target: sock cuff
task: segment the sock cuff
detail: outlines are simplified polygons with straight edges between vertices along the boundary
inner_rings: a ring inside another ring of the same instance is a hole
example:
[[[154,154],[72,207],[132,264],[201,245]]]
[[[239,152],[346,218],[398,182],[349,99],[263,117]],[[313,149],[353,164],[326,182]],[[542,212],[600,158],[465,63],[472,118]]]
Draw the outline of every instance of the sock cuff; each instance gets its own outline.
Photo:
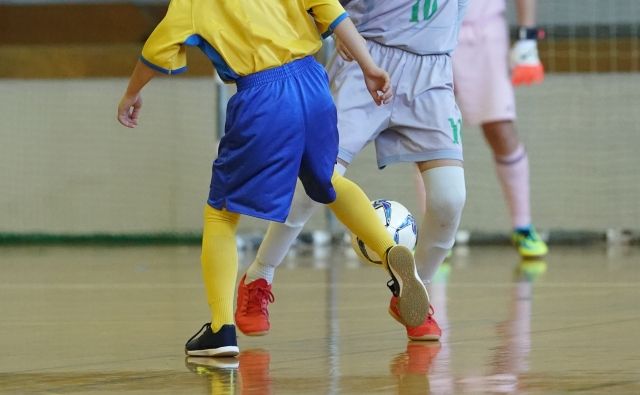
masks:
[[[527,154],[523,144],[519,144],[517,148],[511,153],[507,155],[501,156],[494,156],[495,160],[498,164],[507,166],[512,165],[520,161],[525,158],[526,158]]]

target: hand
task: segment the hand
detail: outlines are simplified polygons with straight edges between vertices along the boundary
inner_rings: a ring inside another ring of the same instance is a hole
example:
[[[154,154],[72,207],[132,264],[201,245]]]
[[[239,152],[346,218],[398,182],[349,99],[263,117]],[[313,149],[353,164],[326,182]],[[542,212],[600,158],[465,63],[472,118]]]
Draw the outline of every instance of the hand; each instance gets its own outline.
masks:
[[[513,86],[538,84],[544,81],[544,68],[538,56],[537,41],[533,39],[523,39],[518,41],[512,46],[510,57]]]
[[[352,55],[342,41],[336,36],[334,36],[334,39],[336,51],[344,61],[350,62],[354,60],[353,56]],[[367,43],[366,42],[363,37],[363,42]]]
[[[130,128],[135,128],[138,124],[138,119],[140,110],[142,106],[142,99],[139,93],[132,96],[128,96],[125,94],[118,105],[117,116],[118,121],[123,125]]]
[[[363,70],[366,86],[373,99],[378,106],[388,103],[392,96],[390,77],[386,71],[376,66]]]

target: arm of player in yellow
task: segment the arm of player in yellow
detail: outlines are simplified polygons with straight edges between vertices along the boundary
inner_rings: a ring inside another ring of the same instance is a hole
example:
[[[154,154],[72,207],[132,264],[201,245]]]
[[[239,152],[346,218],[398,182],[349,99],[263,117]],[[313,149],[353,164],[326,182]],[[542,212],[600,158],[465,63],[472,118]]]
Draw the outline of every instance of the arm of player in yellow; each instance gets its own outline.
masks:
[[[122,98],[119,103],[117,111],[117,118],[120,123],[126,127],[133,128],[137,126],[138,122],[139,113],[142,106],[142,99],[140,93],[142,89],[157,73],[149,67],[138,61],[130,78],[128,86]]]
[[[352,22],[349,18],[346,18],[335,27],[334,33],[346,48],[353,59],[358,63],[362,70],[364,75],[367,88],[376,104],[380,105],[388,102],[392,95],[390,78],[387,72],[377,66],[370,55],[363,39]]]

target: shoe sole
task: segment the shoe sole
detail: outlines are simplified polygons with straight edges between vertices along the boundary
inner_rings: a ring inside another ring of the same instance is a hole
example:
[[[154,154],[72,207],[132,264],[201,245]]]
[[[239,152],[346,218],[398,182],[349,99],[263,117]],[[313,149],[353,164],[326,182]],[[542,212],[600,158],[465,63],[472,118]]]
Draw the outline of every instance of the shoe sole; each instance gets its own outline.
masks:
[[[255,337],[267,335],[269,332],[270,328],[264,329],[266,330],[256,331],[252,331],[244,330],[240,324],[241,320],[237,318],[239,317],[235,315],[235,320],[237,328],[240,332],[246,336]]]
[[[405,324],[413,327],[421,325],[427,317],[430,304],[428,294],[422,282],[418,276],[414,260],[413,255],[408,248],[401,246],[394,246],[388,251],[387,260],[388,268],[394,278],[399,283],[400,291],[398,298],[397,306],[400,317]]]
[[[532,259],[545,257],[548,253],[548,248],[544,248],[543,251],[539,252],[532,252],[524,248],[519,247],[517,241],[512,240],[512,243],[521,257],[521,258],[526,259]]]
[[[231,357],[239,355],[239,348],[236,346],[223,346],[225,347],[214,348],[216,349],[192,350],[185,350],[186,355],[190,356],[203,357]]]
[[[547,254],[547,252],[541,253],[531,253],[518,251],[522,259],[533,259],[542,258],[546,256]]]

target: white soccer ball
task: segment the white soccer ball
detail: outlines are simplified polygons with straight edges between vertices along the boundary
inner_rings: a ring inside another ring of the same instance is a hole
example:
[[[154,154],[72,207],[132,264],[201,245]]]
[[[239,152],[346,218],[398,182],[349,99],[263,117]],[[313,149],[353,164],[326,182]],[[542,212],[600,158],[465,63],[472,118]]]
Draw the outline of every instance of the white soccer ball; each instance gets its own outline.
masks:
[[[389,200],[379,199],[371,202],[379,218],[384,225],[396,244],[405,246],[413,251],[416,245],[417,239],[417,225],[413,216],[406,207],[398,202]],[[382,264],[381,258],[361,240],[355,234],[351,234],[351,244],[358,257],[366,263]]]

